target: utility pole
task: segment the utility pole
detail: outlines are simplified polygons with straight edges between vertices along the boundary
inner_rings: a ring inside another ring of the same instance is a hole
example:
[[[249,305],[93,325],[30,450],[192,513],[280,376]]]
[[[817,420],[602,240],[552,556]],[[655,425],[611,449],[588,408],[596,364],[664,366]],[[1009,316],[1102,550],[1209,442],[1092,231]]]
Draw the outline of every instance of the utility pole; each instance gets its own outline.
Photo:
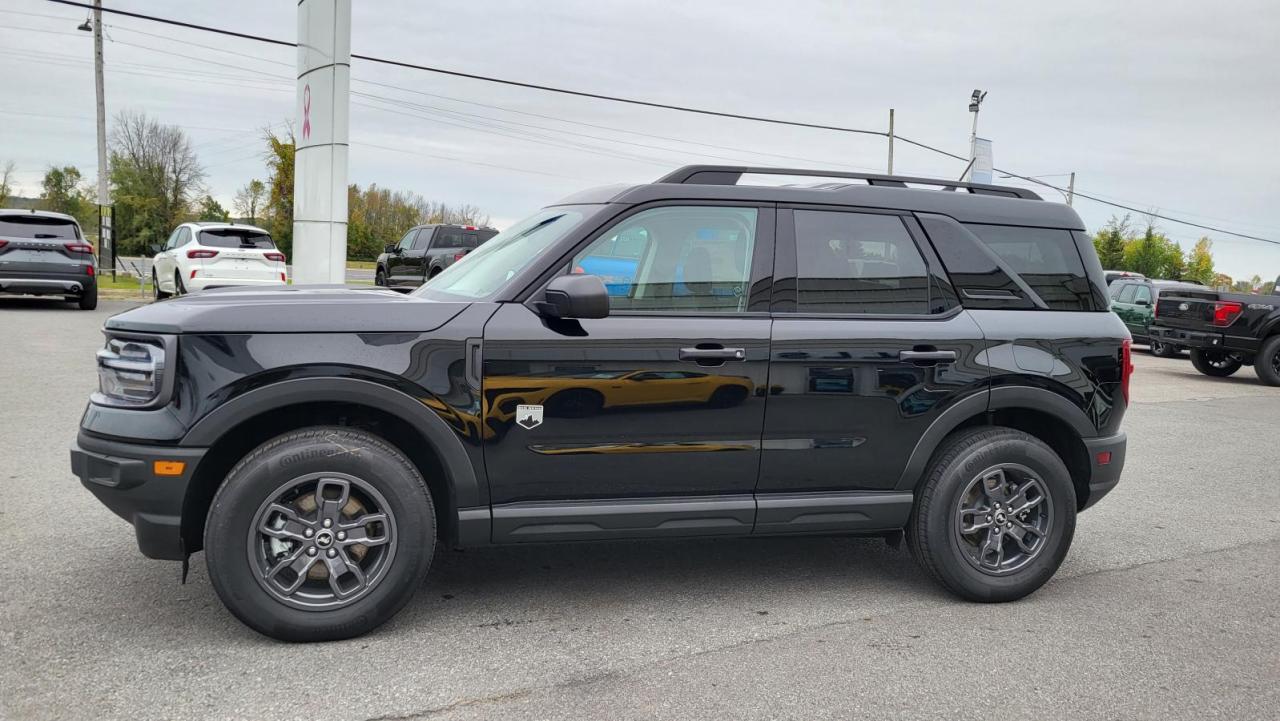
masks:
[[[894,118],[895,112],[893,108],[889,108],[889,115],[888,144],[888,151],[887,174],[893,175],[894,171],[894,145],[895,129]]]
[[[1075,180],[1076,173],[1071,171],[1070,175],[1068,188],[1066,196],[1066,205],[1071,206],[1073,201]]]
[[[973,117],[972,122],[970,151],[970,163],[961,179],[964,180],[971,180],[973,167],[977,157],[977,132],[978,116],[981,103],[985,98],[988,93],[979,89],[975,89],[972,94],[968,108]]]
[[[77,28],[81,31],[92,31],[94,36],[95,91],[96,99],[97,171],[97,200],[99,223],[98,246],[99,264],[101,266],[104,252],[110,251],[113,278],[114,276],[114,249],[112,243],[110,216],[103,210],[110,205],[108,186],[105,107],[103,34],[101,0],[94,0],[92,22],[88,19]]]

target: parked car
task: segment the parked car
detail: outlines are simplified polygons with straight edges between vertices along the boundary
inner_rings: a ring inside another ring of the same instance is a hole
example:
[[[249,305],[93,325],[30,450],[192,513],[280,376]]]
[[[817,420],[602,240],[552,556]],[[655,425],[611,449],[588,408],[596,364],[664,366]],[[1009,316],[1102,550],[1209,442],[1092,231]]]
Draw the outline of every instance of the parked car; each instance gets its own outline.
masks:
[[[415,288],[434,277],[497,234],[496,229],[466,225],[431,224],[412,227],[397,244],[387,246],[376,262],[375,285],[407,290]]]
[[[94,248],[85,240],[77,221],[70,215],[43,211],[7,209],[0,211],[0,295],[55,295],[77,304],[81,309],[90,310],[97,308],[98,294]]]
[[[1120,279],[1142,279],[1146,277],[1143,274],[1131,271],[1104,270],[1104,274],[1105,280],[1108,286]]]
[[[410,294],[355,288],[225,289],[135,309],[108,319],[97,362],[101,380],[71,452],[73,471],[103,503],[132,523],[143,554],[182,561],[203,548],[212,585],[232,614],[261,633],[288,640],[339,639],[364,633],[392,617],[420,587],[438,542],[451,547],[597,539],[852,533],[903,538],[926,573],[962,599],[1005,602],[1030,594],[1053,576],[1071,545],[1077,515],[1116,486],[1126,457],[1125,416],[1131,371],[1129,332],[1108,307],[1103,271],[1076,212],[1019,188],[838,172],[691,165],[650,184],[592,189],[547,207],[485,243],[463,262]],[[812,186],[756,187],[738,184],[744,172],[842,178]],[[591,373],[603,403],[556,403],[554,393],[577,390]],[[584,272],[596,257],[632,257],[607,279]]]
[[[1280,295],[1261,295],[1221,292],[1206,289],[1167,291],[1161,296],[1156,307],[1156,317],[1150,329],[1151,338],[1167,343],[1176,343],[1190,348],[1192,362],[1198,371],[1209,376],[1224,377],[1232,375],[1244,365],[1252,365],[1259,379],[1268,385],[1280,387]]]
[[[1156,302],[1162,293],[1189,291],[1211,291],[1205,286],[1177,281],[1157,280],[1142,278],[1129,278],[1118,280],[1110,284],[1108,290],[1111,301],[1111,308],[1124,322],[1135,342],[1147,344],[1152,354],[1161,357],[1175,357],[1181,354],[1183,347],[1177,344],[1166,342],[1150,336],[1149,331],[1155,312]]]
[[[277,249],[268,231],[251,225],[215,222],[192,222],[179,225],[162,246],[153,246],[152,283],[155,298],[160,299],[193,291],[230,286],[279,286],[287,284],[286,256]]]

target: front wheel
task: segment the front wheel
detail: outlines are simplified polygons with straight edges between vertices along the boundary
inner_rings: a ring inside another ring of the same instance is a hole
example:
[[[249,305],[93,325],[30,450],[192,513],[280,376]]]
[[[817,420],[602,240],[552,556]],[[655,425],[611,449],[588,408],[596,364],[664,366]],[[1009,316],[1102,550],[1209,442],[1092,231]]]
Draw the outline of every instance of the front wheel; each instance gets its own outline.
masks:
[[[400,451],[366,431],[340,427],[318,427],[289,432],[259,446],[232,469],[208,511],[204,544],[211,582],[225,605],[239,620],[265,635],[288,641],[326,641],[359,636],[386,622],[410,600],[427,571],[434,550],[436,525],[433,506],[422,476]]]
[[[935,581],[962,598],[982,602],[1014,601],[1036,591],[1053,576],[1067,553],[1075,531],[1076,498],[1071,476],[1060,457],[1042,441],[1021,431],[1003,427],[981,427],[962,432],[946,443],[927,473],[906,531],[915,560]]]
[[[1280,335],[1274,335],[1264,341],[1254,363],[1254,369],[1260,380],[1264,383],[1271,386],[1280,386]]]
[[[1191,352],[1191,359],[1194,366],[1200,373],[1214,377],[1229,377],[1242,367],[1242,361],[1224,350],[1211,350],[1195,348]]]
[[[375,286],[386,286],[386,278],[384,273],[380,268],[376,272],[374,282]]]

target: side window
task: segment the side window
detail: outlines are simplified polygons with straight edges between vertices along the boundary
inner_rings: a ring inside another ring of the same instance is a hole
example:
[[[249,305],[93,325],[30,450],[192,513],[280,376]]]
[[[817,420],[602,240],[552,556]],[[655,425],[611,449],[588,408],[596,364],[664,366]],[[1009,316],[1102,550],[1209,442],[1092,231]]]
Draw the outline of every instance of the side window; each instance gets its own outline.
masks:
[[[754,208],[667,206],[643,211],[625,219],[605,232],[574,258],[570,272],[594,274],[603,278],[614,310],[737,312],[746,310],[758,211]]]
[[[459,229],[438,228],[431,246],[435,249],[460,249],[477,247],[475,233],[469,234]]]
[[[188,244],[192,239],[192,235],[190,229],[186,227],[181,227],[178,232],[178,236],[175,247],[182,247]]]
[[[899,216],[861,213],[796,210],[794,214],[797,258],[797,310],[801,312],[893,314],[929,314],[930,278],[927,265]]]
[[[1138,286],[1138,284],[1132,283],[1123,284],[1123,287],[1117,299],[1118,302],[1125,303],[1133,303]]]
[[[411,249],[415,236],[419,234],[417,229],[410,229],[397,245],[397,248],[402,251],[406,251]],[[423,231],[423,235],[427,234],[427,231]]]
[[[1152,300],[1151,288],[1143,284],[1137,284],[1134,299],[1135,303],[1144,301],[1149,305],[1151,304]]]
[[[415,238],[412,243],[412,250],[426,250],[431,241],[432,233],[432,229],[422,229],[417,233]]]
[[[1108,287],[1108,296],[1113,300],[1117,299],[1125,284],[1124,282],[1113,281]]]
[[[976,235],[1040,297],[1050,309],[1081,311],[1095,310],[1091,286],[1074,239],[1069,230],[995,225],[969,224],[968,228]]]
[[[165,250],[171,250],[177,246],[177,239],[182,229],[180,228],[174,230],[166,241],[162,249]]]

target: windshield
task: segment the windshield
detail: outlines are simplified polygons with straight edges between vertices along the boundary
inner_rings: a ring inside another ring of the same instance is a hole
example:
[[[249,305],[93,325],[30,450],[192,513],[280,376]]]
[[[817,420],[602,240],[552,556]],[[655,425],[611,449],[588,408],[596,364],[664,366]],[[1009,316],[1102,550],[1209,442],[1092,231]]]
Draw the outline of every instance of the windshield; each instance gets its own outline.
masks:
[[[270,236],[262,231],[245,229],[228,229],[201,230],[199,234],[199,243],[207,247],[230,248],[251,247],[263,249],[275,249],[274,244]]]
[[[79,239],[76,224],[69,220],[45,216],[24,214],[0,216],[0,236],[12,238],[37,239]]]
[[[421,286],[414,294],[439,300],[476,299],[489,297],[565,235],[579,225],[589,210],[583,206],[562,206],[545,209],[493,237],[440,274]]]

